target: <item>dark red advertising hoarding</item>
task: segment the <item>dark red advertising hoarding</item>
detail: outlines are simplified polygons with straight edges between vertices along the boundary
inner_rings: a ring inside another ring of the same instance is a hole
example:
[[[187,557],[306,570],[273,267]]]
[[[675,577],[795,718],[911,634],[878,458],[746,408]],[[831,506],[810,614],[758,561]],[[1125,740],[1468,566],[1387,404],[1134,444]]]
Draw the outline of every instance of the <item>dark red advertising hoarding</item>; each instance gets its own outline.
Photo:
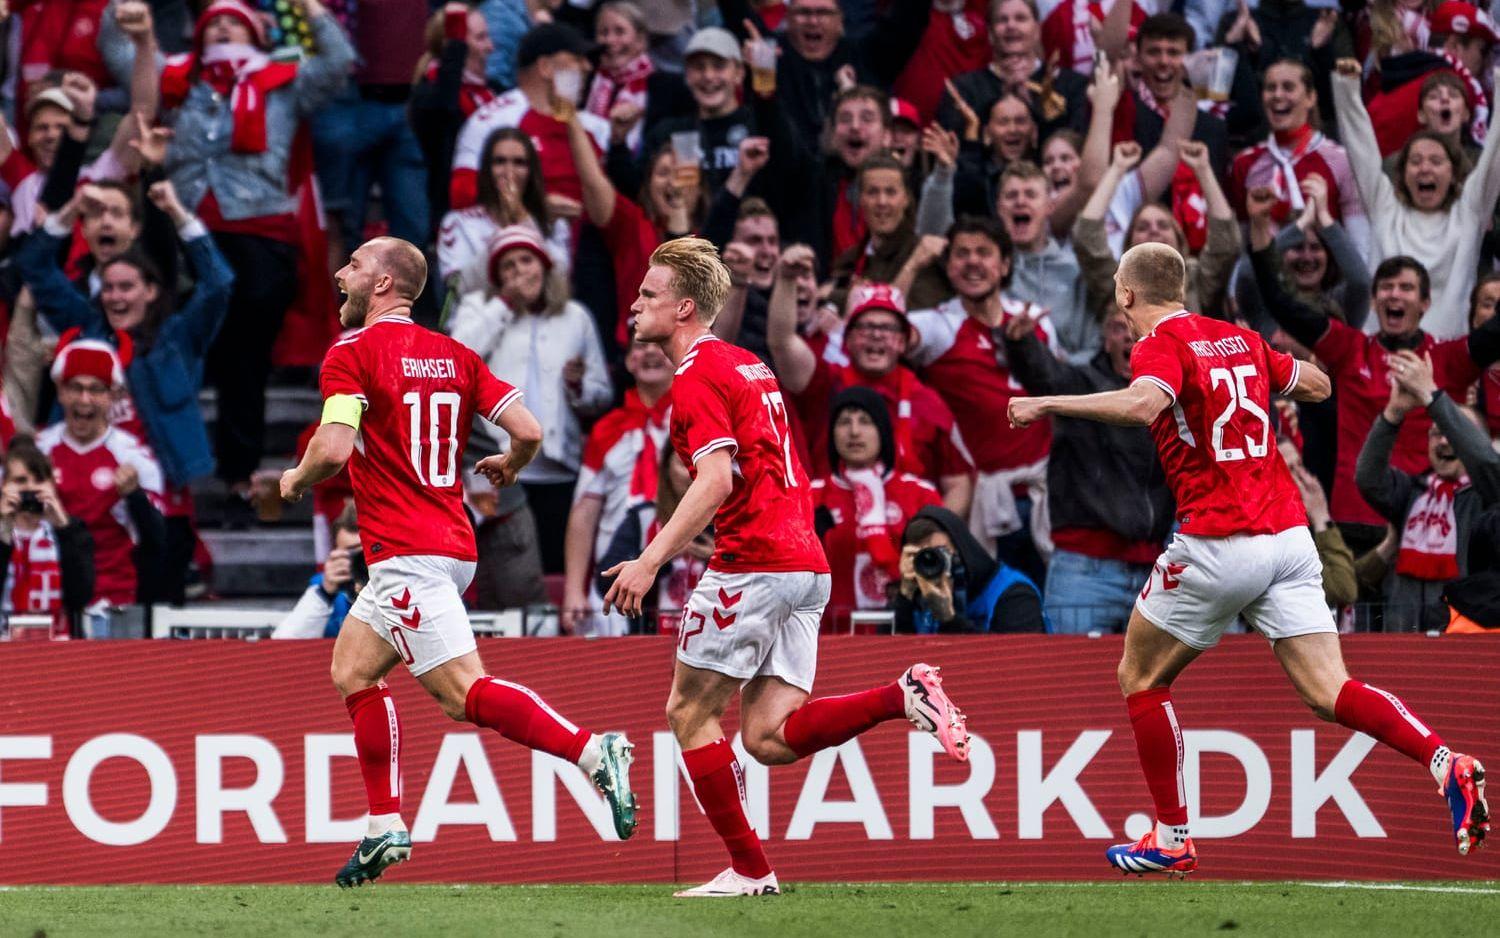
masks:
[[[327,677],[331,644],[323,642],[118,642],[0,645],[0,883],[208,882],[315,882],[330,880],[363,830],[363,796],[346,715]],[[1114,675],[1120,641],[1063,637],[841,638],[822,641],[819,693],[844,693],[893,678],[917,659],[943,665],[947,688],[969,714],[975,749],[969,765],[954,765],[907,723],[890,723],[835,751],[770,771],[748,762],[748,803],[780,875],[787,880],[1010,880],[1108,877],[1102,848],[1144,831],[1151,809]],[[403,814],[416,842],[413,861],[390,874],[396,881],[655,882],[704,880],[727,864],[681,775],[663,715],[674,651],[671,638],[481,640],[480,650],[493,674],[529,685],[580,726],[627,731],[637,745],[633,778],[644,815],[634,840],[615,842],[606,813],[579,770],[473,727],[449,721],[403,671],[390,680],[405,733]],[[1307,712],[1286,683],[1263,640],[1235,635],[1189,670],[1174,692],[1187,746],[1188,789],[1203,876],[1230,878],[1451,878],[1500,876],[1500,853],[1457,857],[1441,798],[1424,768]],[[1500,644],[1485,637],[1357,636],[1344,643],[1351,672],[1399,695],[1457,749],[1500,762]]]

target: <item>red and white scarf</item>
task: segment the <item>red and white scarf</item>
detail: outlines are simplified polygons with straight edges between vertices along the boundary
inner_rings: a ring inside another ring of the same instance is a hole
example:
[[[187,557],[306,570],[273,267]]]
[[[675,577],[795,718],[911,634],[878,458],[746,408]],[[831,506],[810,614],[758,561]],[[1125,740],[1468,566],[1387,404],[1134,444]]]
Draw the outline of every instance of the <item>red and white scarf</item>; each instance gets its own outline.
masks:
[[[1489,99],[1482,85],[1463,64],[1446,51],[1437,52],[1465,84],[1468,89],[1473,111],[1470,127],[1470,134],[1475,142],[1482,145],[1486,137],[1490,112]]]
[[[1402,29],[1415,50],[1427,49],[1430,45],[1431,23],[1424,11],[1417,9],[1398,8],[1396,12]]]
[[[655,69],[650,57],[644,53],[616,69],[608,70],[601,67],[595,75],[585,106],[586,111],[607,119],[612,108],[618,103],[633,103],[643,107],[646,102],[647,80]]]
[[[208,47],[200,57],[188,54],[168,60],[161,77],[161,91],[164,107],[177,107],[186,99],[195,76],[211,86],[218,94],[228,96],[233,117],[231,151],[239,153],[261,153],[267,149],[267,101],[269,93],[295,80],[297,65],[292,62],[275,62],[250,44],[220,43]]]
[[[879,462],[865,469],[845,469],[838,475],[851,489],[854,506],[852,521],[858,546],[854,567],[856,608],[861,609],[884,608],[887,604],[887,585],[899,576],[899,555],[894,534],[889,528],[885,487],[886,469]]]
[[[44,520],[32,531],[26,534],[18,530],[13,532],[13,544],[6,585],[5,608],[12,613],[45,614],[56,612],[62,605],[62,576],[55,534],[50,524]]]
[[[1293,211],[1300,213],[1306,205],[1295,170],[1296,164],[1306,156],[1316,151],[1324,142],[1324,135],[1305,124],[1288,135],[1288,144],[1292,145],[1290,152],[1283,150],[1278,140],[1279,133],[1273,132],[1266,140],[1267,153],[1276,165],[1271,187],[1279,200],[1289,203]],[[1293,143],[1300,138],[1301,143]]]
[[[1456,481],[1444,481],[1434,473],[1428,476],[1425,489],[1412,503],[1401,538],[1396,567],[1396,573],[1422,580],[1442,582],[1458,577],[1456,518],[1454,508],[1456,495],[1468,487],[1470,480],[1465,476]]]

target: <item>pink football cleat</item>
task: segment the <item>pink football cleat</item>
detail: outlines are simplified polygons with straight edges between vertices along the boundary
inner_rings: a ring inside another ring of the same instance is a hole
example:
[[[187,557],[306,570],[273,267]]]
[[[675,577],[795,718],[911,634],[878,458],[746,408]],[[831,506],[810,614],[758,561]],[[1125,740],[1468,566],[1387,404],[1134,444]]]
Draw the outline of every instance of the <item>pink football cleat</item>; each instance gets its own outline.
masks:
[[[905,713],[910,722],[919,729],[932,733],[939,741],[946,752],[957,761],[966,763],[968,756],[968,738],[965,715],[948,697],[941,687],[940,669],[923,663],[917,663],[907,670],[898,681],[905,698]]]

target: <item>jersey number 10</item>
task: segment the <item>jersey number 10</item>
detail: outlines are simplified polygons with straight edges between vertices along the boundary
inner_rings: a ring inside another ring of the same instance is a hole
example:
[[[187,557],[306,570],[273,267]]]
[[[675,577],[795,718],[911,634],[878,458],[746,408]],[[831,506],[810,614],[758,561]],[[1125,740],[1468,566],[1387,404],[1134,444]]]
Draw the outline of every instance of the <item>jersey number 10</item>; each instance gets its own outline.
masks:
[[[1239,365],[1232,368],[1215,368],[1210,371],[1211,386],[1216,390],[1223,384],[1229,390],[1229,399],[1226,407],[1214,422],[1212,429],[1212,442],[1216,462],[1233,462],[1245,459],[1247,449],[1250,457],[1258,459],[1268,455],[1269,418],[1266,412],[1252,397],[1246,385],[1247,379],[1257,377],[1257,368],[1253,365]],[[1241,432],[1244,448],[1224,445],[1225,429],[1238,411],[1242,411],[1259,424],[1259,441],[1255,439],[1255,429],[1243,427],[1244,421],[1236,421],[1236,426]]]
[[[424,414],[421,391],[408,391],[401,397],[409,412],[409,428],[410,458],[419,481],[425,485],[442,488],[452,486],[457,481],[458,444],[457,433],[458,419],[462,401],[460,394],[450,391],[434,392],[428,396]]]

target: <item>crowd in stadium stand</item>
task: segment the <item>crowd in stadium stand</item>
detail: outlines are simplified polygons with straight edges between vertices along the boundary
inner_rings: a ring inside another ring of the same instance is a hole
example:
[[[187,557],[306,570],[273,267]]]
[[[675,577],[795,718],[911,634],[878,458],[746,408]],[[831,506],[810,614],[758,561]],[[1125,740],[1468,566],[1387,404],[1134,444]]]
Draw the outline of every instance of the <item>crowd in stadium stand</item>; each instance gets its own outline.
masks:
[[[757,353],[779,376],[834,578],[827,630],[941,632],[1118,632],[1177,521],[1149,430],[1064,419],[1014,430],[1005,417],[1012,396],[1113,390],[1130,382],[1131,326],[1114,304],[1113,271],[1123,249],[1167,242],[1187,257],[1189,310],[1242,324],[1330,373],[1336,394],[1320,405],[1276,401],[1257,447],[1279,447],[1301,491],[1323,561],[1326,598],[1347,631],[1472,631],[1500,627],[1500,447],[1500,132],[1492,132],[1499,30],[1487,9],[1456,0],[874,0],[479,0],[9,0],[0,19],[0,303],[4,316],[0,538],[4,613],[55,616],[60,634],[105,635],[121,609],[233,594],[213,583],[216,550],[290,529],[318,558],[285,595],[279,637],[332,636],[365,572],[345,476],[319,487],[312,514],[280,519],[264,477],[295,457],[268,429],[268,389],[315,388],[315,368],[339,330],[332,273],[366,236],[390,233],[426,249],[431,273],[415,317],[458,338],[519,389],[546,430],[540,454],[505,491],[470,475],[469,500],[481,554],[470,602],[477,611],[556,604],[561,631],[594,634],[669,631],[713,549],[710,529],[663,571],[651,613],[636,622],[600,612],[601,570],[635,555],[675,508],[688,474],[666,443],[674,368],[658,347],[632,344],[629,309],[655,245],[691,233],[718,244],[734,285],[714,332]],[[485,423],[470,442],[469,462],[508,443]]]

